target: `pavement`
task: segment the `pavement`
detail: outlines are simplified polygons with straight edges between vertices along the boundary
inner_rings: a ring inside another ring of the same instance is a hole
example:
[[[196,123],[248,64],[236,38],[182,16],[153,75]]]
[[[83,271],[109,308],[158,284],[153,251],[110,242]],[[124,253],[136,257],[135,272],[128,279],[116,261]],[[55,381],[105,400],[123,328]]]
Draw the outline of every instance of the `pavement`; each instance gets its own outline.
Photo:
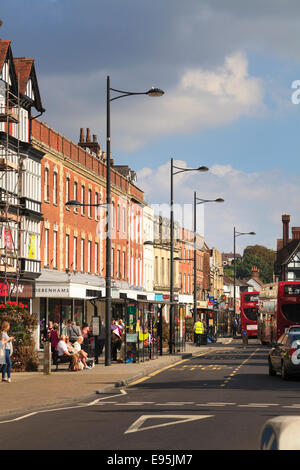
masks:
[[[12,383],[0,382],[0,394],[1,398],[0,411],[0,416],[4,416],[37,410],[58,405],[72,403],[93,397],[97,394],[113,392],[118,388],[129,384],[155,371],[162,369],[182,360],[187,359],[210,350],[232,342],[232,338],[220,338],[217,343],[210,344],[198,347],[191,343],[186,344],[185,351],[171,355],[165,354],[149,361],[127,364],[113,363],[109,366],[104,366],[104,358],[100,356],[99,363],[93,369],[74,372],[69,372],[67,363],[60,365],[58,372],[53,368],[51,374],[46,375],[41,372],[30,372],[12,373]]]

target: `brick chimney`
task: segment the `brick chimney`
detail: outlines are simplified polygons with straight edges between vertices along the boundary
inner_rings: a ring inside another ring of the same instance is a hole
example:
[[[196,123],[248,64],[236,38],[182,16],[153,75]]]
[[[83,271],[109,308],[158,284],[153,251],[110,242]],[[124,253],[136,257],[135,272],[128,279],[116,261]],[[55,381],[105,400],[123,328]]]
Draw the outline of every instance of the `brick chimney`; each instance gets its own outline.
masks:
[[[283,232],[283,247],[285,247],[289,241],[289,229],[290,215],[286,214],[284,214],[283,216],[282,214]]]
[[[84,141],[84,129],[82,128],[80,128],[80,136],[79,143],[85,142]]]
[[[252,266],[251,269],[251,278],[255,280],[259,280],[259,274],[260,270],[255,266]]]
[[[88,127],[86,130],[86,140],[84,140],[84,130],[82,127],[80,130],[80,136],[79,140],[78,145],[79,146],[85,149],[88,149],[99,157],[101,156],[100,146],[97,140],[97,135],[93,133],[93,139],[91,142],[91,137],[90,130]]]
[[[295,239],[299,240],[300,238],[300,227],[292,227],[292,240],[297,240]]]

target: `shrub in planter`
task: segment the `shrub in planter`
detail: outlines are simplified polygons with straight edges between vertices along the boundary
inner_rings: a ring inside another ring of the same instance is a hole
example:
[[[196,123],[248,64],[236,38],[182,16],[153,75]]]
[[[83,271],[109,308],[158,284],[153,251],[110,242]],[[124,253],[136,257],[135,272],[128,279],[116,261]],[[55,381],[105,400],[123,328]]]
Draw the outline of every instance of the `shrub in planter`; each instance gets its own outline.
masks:
[[[8,302],[0,304],[0,326],[3,321],[8,321],[10,325],[9,335],[16,337],[13,342],[12,367],[14,371],[36,371],[39,363],[37,354],[33,338],[33,332],[37,325],[36,317],[30,314],[27,309],[27,306],[21,302]]]

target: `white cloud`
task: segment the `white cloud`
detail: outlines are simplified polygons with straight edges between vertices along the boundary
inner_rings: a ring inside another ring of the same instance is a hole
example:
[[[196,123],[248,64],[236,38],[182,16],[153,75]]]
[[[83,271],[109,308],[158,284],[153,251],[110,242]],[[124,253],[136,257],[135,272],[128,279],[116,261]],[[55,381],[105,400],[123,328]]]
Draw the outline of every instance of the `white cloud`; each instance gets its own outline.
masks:
[[[233,168],[229,165],[213,165],[209,173],[201,174],[184,173],[174,177],[174,201],[178,204],[193,204],[193,191],[196,190],[198,198],[213,199],[220,197],[225,198],[225,203],[221,204],[211,203],[205,205],[204,218],[205,223],[204,234],[209,246],[214,246],[223,251],[231,251],[233,247],[233,227],[242,232],[255,231],[257,236],[243,236],[238,239],[238,249],[241,250],[249,244],[261,244],[273,249],[276,247],[276,239],[281,237],[282,232],[281,221],[281,215],[288,212],[291,216],[291,224],[297,226],[300,222],[297,218],[299,211],[300,198],[299,189],[300,178],[296,176],[292,179],[281,170],[272,170],[265,172],[248,173]],[[168,203],[170,199],[169,193],[170,165],[168,161],[156,169],[138,172],[138,185],[145,190],[145,199],[151,203]],[[186,227],[192,229],[192,211],[188,211],[185,217]],[[202,233],[202,220],[200,211],[198,230]],[[187,162],[176,161],[178,166],[188,167]]]
[[[200,68],[191,68],[184,71],[176,86],[165,91],[165,95],[160,98],[128,99],[121,103],[117,102],[112,105],[112,129],[115,152],[119,149],[133,151],[157,138],[178,134],[188,134],[222,125],[227,125],[243,116],[253,115],[261,116],[264,109],[263,99],[264,93],[262,81],[258,78],[249,76],[247,57],[241,52],[237,52],[226,57],[223,65],[213,70],[204,70]],[[105,79],[102,70],[86,76],[83,82],[81,77],[58,76],[44,77],[40,78],[41,88],[46,90],[47,101],[44,106],[50,106],[50,115],[52,108],[56,110],[56,120],[55,125],[58,129],[69,127],[68,135],[73,135],[75,129],[82,127],[100,128],[105,129],[105,123],[106,111],[104,105],[105,99],[95,105],[95,98],[92,94],[93,102],[89,103],[89,90],[99,90],[99,83],[103,83]]]
[[[114,116],[114,121],[119,131],[117,137],[119,146],[126,147],[128,136],[133,136],[132,132],[134,128],[134,136],[132,140],[132,146],[126,150],[134,150],[143,143],[153,138],[181,133],[187,134],[222,125],[227,125],[243,116],[255,115],[260,117],[264,110],[264,90],[262,82],[259,78],[248,76],[248,62],[246,56],[241,52],[237,52],[225,58],[224,65],[213,70],[203,70],[199,68],[189,69],[184,72],[177,85],[172,90],[167,90],[163,97],[149,103],[139,101],[135,108],[127,115],[127,110],[123,111],[119,110]]]

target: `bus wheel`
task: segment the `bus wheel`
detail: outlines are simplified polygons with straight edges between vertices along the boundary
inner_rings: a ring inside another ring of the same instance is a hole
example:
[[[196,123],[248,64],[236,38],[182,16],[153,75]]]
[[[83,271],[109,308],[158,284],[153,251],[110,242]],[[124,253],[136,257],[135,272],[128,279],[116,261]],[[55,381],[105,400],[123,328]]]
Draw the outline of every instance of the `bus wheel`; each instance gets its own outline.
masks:
[[[273,369],[272,364],[270,358],[269,361],[269,376],[276,376],[276,371]]]
[[[284,362],[282,362],[281,369],[281,375],[283,380],[288,380],[289,378],[289,376],[286,370],[286,368],[284,364]]]

